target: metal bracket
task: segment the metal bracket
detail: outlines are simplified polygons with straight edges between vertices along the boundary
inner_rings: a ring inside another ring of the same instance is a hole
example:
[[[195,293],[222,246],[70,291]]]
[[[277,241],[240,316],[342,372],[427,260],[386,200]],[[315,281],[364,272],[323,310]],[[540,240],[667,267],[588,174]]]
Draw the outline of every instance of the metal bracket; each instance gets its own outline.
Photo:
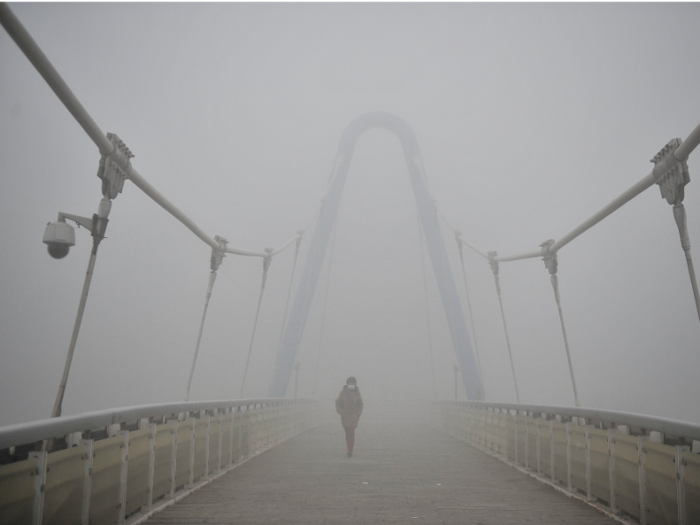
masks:
[[[488,255],[489,263],[490,266],[494,275],[494,276],[498,276],[499,272],[499,263],[496,259],[497,255],[498,255],[496,251],[490,251],[486,254]]]
[[[218,271],[219,266],[222,264],[223,259],[225,256],[225,250],[226,250],[228,241],[224,238],[217,235],[215,235],[214,240],[218,243],[218,247],[212,249],[210,264],[211,262],[211,270],[214,272]]]
[[[266,274],[268,270],[271,263],[272,257],[274,254],[274,249],[272,248],[265,248],[264,250],[267,255],[263,258],[263,272]]]
[[[104,196],[111,200],[117,197],[118,194],[122,192],[124,182],[128,177],[131,170],[130,158],[134,157],[131,151],[117,135],[112,133],[107,133],[106,137],[111,142],[114,147],[112,154],[108,155],[102,155],[100,161],[97,175],[102,181],[102,192]]]
[[[551,252],[550,247],[556,243],[552,238],[540,244],[543,259],[546,269],[549,271],[550,275],[556,275],[557,271],[558,263],[557,256],[556,252]]]
[[[678,205],[683,201],[684,195],[684,186],[690,182],[688,166],[686,160],[680,161],[674,157],[674,152],[681,145],[682,141],[680,138],[674,138],[650,161],[655,164],[652,173],[658,185],[659,185],[662,197],[666,199],[669,204],[674,205]]]

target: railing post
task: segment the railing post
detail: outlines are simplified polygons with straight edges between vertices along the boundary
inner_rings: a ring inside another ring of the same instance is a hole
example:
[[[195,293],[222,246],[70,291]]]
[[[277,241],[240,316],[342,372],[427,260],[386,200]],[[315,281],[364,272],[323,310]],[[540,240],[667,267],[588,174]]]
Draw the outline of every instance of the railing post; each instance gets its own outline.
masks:
[[[593,501],[592,492],[592,468],[591,463],[592,459],[591,448],[591,440],[590,431],[593,427],[590,425],[585,425],[585,455],[586,465],[585,469],[586,475],[586,491],[588,501]]]
[[[572,481],[571,454],[571,422],[565,422],[566,432],[566,451],[567,473],[567,488],[569,492],[573,492]]]
[[[646,450],[644,446],[646,436],[639,435],[638,438],[639,478],[639,499],[640,513],[639,520],[641,525],[646,525],[647,521],[646,510],[646,475],[645,460]]]
[[[206,433],[205,454],[205,460],[204,477],[205,479],[209,477],[209,468],[210,448],[211,426],[211,416],[207,415],[207,429]]]
[[[81,516],[81,525],[89,525],[89,516],[91,492],[92,472],[93,468],[94,446],[94,440],[89,439],[80,441],[86,448],[84,464],[83,489]]]
[[[528,422],[529,418],[529,414],[527,411],[524,420],[525,442],[525,467],[529,470],[529,427]]]
[[[155,460],[156,450],[157,428],[157,424],[151,423],[149,426],[151,433],[149,437],[149,460],[148,483],[148,491],[147,508],[149,512],[153,507],[153,497],[155,478]]]
[[[610,496],[610,506],[613,513],[618,513],[616,502],[616,491],[615,468],[615,446],[614,429],[608,428],[608,434],[609,474]]]
[[[174,498],[175,490],[176,486],[177,460],[178,431],[179,424],[178,420],[171,420],[170,422],[172,429],[172,439],[171,462],[170,489],[168,495],[169,498]]]
[[[219,427],[218,438],[218,450],[217,469],[217,473],[221,473],[222,467],[222,462],[223,440],[223,413],[220,409],[218,413],[219,418],[219,422],[218,429]]]
[[[48,454],[47,450],[46,441],[41,452],[29,452],[29,458],[37,460],[37,469],[34,478],[33,516],[32,521],[33,525],[42,525],[43,517],[44,498],[45,490],[47,466],[47,458]]]
[[[677,507],[678,505],[678,525],[687,525],[686,507],[685,474],[685,461],[683,457],[684,453],[689,451],[691,447],[685,446],[675,446],[675,453],[676,475]]]
[[[234,429],[236,418],[236,414],[237,410],[235,407],[231,407],[230,411],[231,415],[230,429],[229,438],[229,467],[233,466],[234,460],[233,452],[234,434]]]
[[[519,454],[518,450],[519,446],[518,441],[518,412],[516,409],[516,412],[514,416],[514,456],[516,464],[519,463]]]
[[[541,476],[541,462],[540,439],[540,419],[535,419],[536,431],[536,469],[538,476]]]
[[[197,418],[190,418],[190,444],[189,467],[189,475],[187,484],[190,489],[194,483],[194,475],[195,453],[195,448],[196,426]]]
[[[119,432],[123,439],[121,446],[120,444],[121,452],[120,485],[119,498],[119,505],[118,524],[121,525],[125,523],[126,502],[127,496],[128,463],[129,443],[129,431],[127,430]]]
[[[555,482],[555,451],[554,444],[555,446],[554,433],[554,421],[550,419],[549,423],[550,429],[550,476],[552,481]]]

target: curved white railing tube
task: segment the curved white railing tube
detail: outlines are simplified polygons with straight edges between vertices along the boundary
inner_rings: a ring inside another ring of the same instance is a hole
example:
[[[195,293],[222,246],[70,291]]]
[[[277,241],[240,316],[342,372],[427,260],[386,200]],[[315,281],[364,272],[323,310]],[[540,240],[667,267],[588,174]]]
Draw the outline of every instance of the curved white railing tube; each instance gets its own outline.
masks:
[[[688,136],[674,152],[674,157],[679,161],[683,161],[687,159],[692,151],[700,144],[700,123]]]
[[[113,151],[113,146],[99,127],[85,109],[43,52],[6,3],[0,3],[0,23],[68,110],[96,145],[102,155],[110,155]]]
[[[287,241],[280,246],[280,247],[273,249],[272,254],[273,256],[283,251],[297,241],[302,235],[301,233],[297,233]]]
[[[649,174],[615,199],[587,220],[582,223],[567,234],[558,240],[550,247],[550,251],[555,253],[577,237],[604,219],[615,211],[650,187],[655,184],[656,180],[652,173]]]
[[[652,172],[646,176],[598,212],[573,230],[557,241],[550,247],[550,251],[555,253],[564,246],[618,209],[648,188],[654,185],[657,181],[656,175]],[[673,153],[673,157],[679,162],[687,159],[690,154],[700,143],[700,125],[698,125]]]
[[[494,259],[499,262],[504,262],[534,258],[541,257],[542,255],[541,249],[536,251],[529,252],[507,256],[498,256]]]
[[[95,144],[102,155],[111,155],[115,149],[97,124],[83,106],[35,41],[10,9],[6,3],[0,3],[0,23],[51,88],[59,99]],[[135,185],[181,222],[197,236],[211,247],[216,248],[218,244],[181,211],[145,180],[136,170],[132,168],[129,177]],[[227,252],[239,255],[265,257],[265,252],[228,248]]]
[[[145,418],[155,418],[188,412],[193,413],[205,410],[262,405],[271,406],[290,404],[307,404],[316,402],[310,399],[264,398],[250,398],[252,399],[199,401],[156,404],[122,407],[29,422],[0,427],[0,450],[15,446],[39,442],[49,439],[62,437],[75,432],[104,428],[110,425],[132,422]]]
[[[488,260],[489,258],[488,254],[487,253],[482,251],[474,246],[465,239],[459,231],[454,231],[455,234],[463,244],[479,255]]]
[[[696,423],[634,413],[615,411],[604,409],[523,404],[473,401],[464,401],[444,400],[437,403],[468,405],[477,408],[513,411],[520,413],[530,412],[536,414],[546,414],[552,416],[560,415],[569,418],[575,417],[619,426],[623,425],[647,431],[656,431],[669,436],[682,437],[688,440],[700,440],[700,424]]]

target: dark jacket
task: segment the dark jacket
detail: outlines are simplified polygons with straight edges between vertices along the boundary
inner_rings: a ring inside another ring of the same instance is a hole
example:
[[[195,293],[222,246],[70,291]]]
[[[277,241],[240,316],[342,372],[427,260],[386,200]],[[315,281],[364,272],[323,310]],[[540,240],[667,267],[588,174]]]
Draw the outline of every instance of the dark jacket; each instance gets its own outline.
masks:
[[[361,395],[357,387],[353,390],[348,389],[347,385],[345,385],[339,395],[335,402],[336,406],[336,410],[341,416],[341,423],[344,428],[357,428],[359,419],[363,409],[363,403]]]

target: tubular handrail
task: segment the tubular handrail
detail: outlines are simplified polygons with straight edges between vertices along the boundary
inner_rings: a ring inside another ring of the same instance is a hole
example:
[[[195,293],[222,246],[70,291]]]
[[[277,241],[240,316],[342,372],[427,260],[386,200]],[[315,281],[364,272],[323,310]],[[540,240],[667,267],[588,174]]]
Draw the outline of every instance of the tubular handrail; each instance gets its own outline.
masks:
[[[657,431],[672,436],[688,438],[695,440],[700,440],[700,424],[640,414],[591,408],[585,408],[507,403],[446,400],[438,403],[468,406],[486,410],[529,412],[554,416],[558,415],[569,418],[573,417],[599,421],[606,424],[618,426],[623,425],[648,431]]]
[[[75,432],[104,428],[110,425],[137,421],[144,418],[156,418],[173,414],[238,407],[249,407],[259,405],[273,406],[308,403],[312,401],[307,399],[265,398],[201,401],[154,404],[115,408],[29,422],[0,427],[0,450],[14,446],[25,445],[49,439],[62,437]]]

